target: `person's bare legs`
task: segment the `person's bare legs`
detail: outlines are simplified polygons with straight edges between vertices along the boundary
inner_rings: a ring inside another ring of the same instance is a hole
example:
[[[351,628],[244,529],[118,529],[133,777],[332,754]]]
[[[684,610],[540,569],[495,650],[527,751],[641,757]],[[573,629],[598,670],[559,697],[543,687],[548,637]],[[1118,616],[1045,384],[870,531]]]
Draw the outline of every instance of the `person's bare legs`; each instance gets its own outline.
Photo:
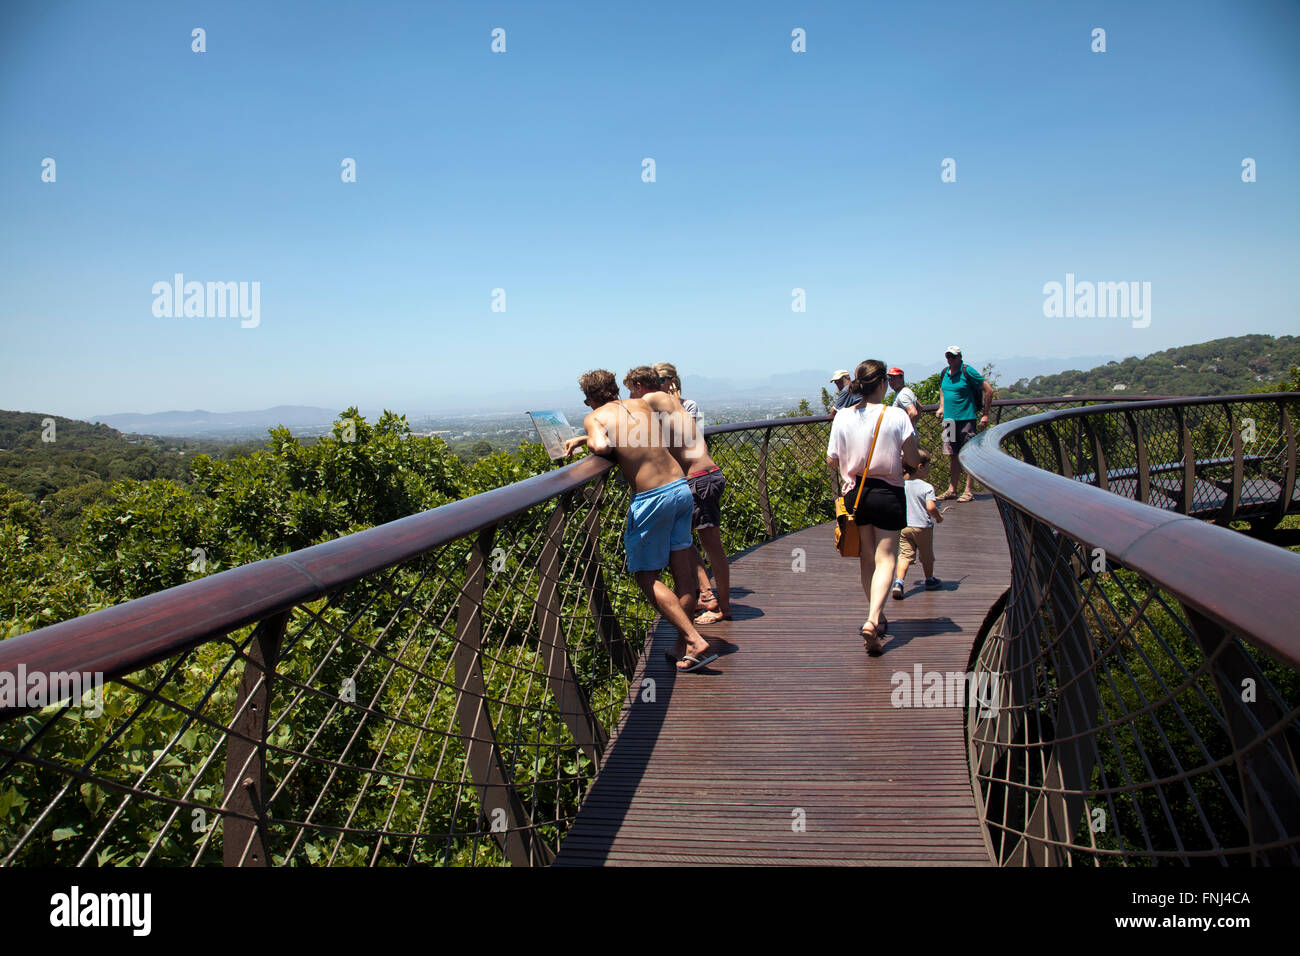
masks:
[[[692,548],[693,563],[697,580],[699,599],[697,608],[699,612],[716,609],[717,601],[709,576],[708,570],[702,557],[699,552]],[[710,596],[707,600],[704,596],[704,592],[709,592]]]
[[[963,474],[963,470],[958,459],[958,453],[954,452],[948,456],[949,462],[949,474],[950,478],[947,493],[951,495],[957,495],[957,486],[960,481]],[[969,475],[967,475],[967,487],[969,490]]]
[[[896,560],[897,533],[877,529],[873,526],[859,527],[860,541],[860,572],[864,592],[869,600],[869,615],[863,626],[863,635],[867,640],[869,649],[879,649],[879,626],[885,601],[892,583]]]
[[[858,526],[860,541],[860,551],[859,555],[861,583],[869,605],[868,620],[863,624],[862,633],[867,642],[869,651],[879,648],[878,625],[878,615],[873,615],[871,609],[872,587],[875,575],[876,532],[874,526]]]
[[[699,659],[708,650],[708,644],[694,627],[690,615],[687,611],[681,594],[669,589],[659,578],[659,571],[639,571],[634,573],[638,584],[663,617],[678,630],[679,640],[685,639],[686,653]],[[684,551],[671,553],[670,558],[675,584],[679,593],[682,582],[691,583],[690,556]],[[694,610],[694,590],[692,587],[687,595],[690,609]]]
[[[911,560],[900,553],[897,559],[894,577],[898,580],[906,580],[906,574],[910,567]]]
[[[715,610],[725,617],[730,617],[732,613],[730,602],[729,564],[723,545],[720,528],[715,526],[696,529],[713,571],[715,601],[711,607],[701,602],[701,610]],[[702,587],[707,587],[707,576],[704,576]],[[703,575],[702,564],[700,570]]]

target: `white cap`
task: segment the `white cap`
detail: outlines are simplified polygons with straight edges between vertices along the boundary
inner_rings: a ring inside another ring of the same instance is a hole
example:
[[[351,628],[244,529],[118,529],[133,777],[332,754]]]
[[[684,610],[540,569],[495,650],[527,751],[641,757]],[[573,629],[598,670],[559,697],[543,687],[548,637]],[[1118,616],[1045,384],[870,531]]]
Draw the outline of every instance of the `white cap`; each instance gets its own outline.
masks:
[[[830,382],[833,383],[837,382],[840,378],[851,377],[851,373],[847,370],[841,369],[834,372]]]
[[[945,356],[950,355],[962,356],[962,352],[961,347],[957,345],[950,345],[945,351]]]

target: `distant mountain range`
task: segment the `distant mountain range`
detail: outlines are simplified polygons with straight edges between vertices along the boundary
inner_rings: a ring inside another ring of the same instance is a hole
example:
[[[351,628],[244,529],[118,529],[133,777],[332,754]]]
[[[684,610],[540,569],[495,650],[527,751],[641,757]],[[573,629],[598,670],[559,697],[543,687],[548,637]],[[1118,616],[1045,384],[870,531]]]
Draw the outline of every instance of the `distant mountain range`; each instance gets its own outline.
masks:
[[[199,409],[143,413],[125,412],[92,416],[86,420],[104,424],[124,433],[170,436],[241,436],[264,437],[267,429],[278,426],[314,433],[331,426],[345,406],[335,408],[289,405],[256,410],[215,412]],[[759,378],[739,378],[687,375],[683,382],[685,395],[715,407],[734,404],[797,402],[803,397],[815,402],[823,384],[829,388],[829,376],[835,369],[830,367],[775,374]],[[576,386],[519,394],[519,408],[507,408],[489,399],[482,403],[434,410],[402,409],[410,417],[487,414],[554,408],[580,410]],[[1058,359],[1024,357],[993,361],[1004,383],[1074,367],[1087,368],[1106,363],[1111,356],[1086,356]],[[908,381],[923,379],[942,367],[942,356],[934,362],[902,362]],[[368,418],[377,417],[379,410],[362,408],[360,412]],[[982,367],[986,362],[973,355],[970,362]],[[853,368],[857,360],[847,360],[843,367]]]
[[[1250,334],[1138,356],[1089,355],[1060,358],[1027,357],[993,358],[977,354],[966,356],[972,366],[982,369],[991,362],[995,367],[1001,396],[1123,391],[1156,394],[1219,394],[1281,377],[1299,356],[1300,339]],[[89,419],[127,433],[172,436],[215,437],[264,437],[268,428],[283,425],[298,433],[316,434],[329,428],[344,408],[282,405],[262,410],[222,412],[201,410],[101,415]],[[751,378],[684,375],[683,394],[710,408],[711,413],[725,413],[726,409],[770,403],[772,407],[792,407],[805,397],[814,405],[835,368],[830,366]],[[498,394],[476,403],[470,395],[459,408],[400,408],[410,419],[491,418],[533,410],[558,408],[582,415],[576,385],[517,393],[507,408]],[[943,368],[941,354],[932,360],[899,362],[909,382],[921,381]],[[381,410],[362,407],[360,413],[373,420]],[[858,359],[847,359],[838,367],[852,370]]]
[[[94,416],[88,420],[107,425],[122,432],[145,434],[179,436],[256,432],[264,435],[266,429],[280,425],[293,429],[327,427],[336,419],[341,409],[330,409],[317,407],[281,405],[271,408],[251,411],[211,412],[205,410],[171,411],[147,414],[125,413]]]

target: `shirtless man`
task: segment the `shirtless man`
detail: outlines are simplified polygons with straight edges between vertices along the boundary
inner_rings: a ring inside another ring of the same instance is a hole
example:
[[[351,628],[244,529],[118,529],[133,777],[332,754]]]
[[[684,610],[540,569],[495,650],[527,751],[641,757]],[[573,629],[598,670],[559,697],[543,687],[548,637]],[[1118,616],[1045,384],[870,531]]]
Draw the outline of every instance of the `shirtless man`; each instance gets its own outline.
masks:
[[[635,494],[629,506],[625,542],[628,569],[663,617],[676,627],[686,649],[675,665],[684,673],[698,670],[717,658],[693,625],[691,616],[695,608],[694,583],[694,557],[690,527],[693,499],[680,464],[658,438],[656,417],[643,399],[618,400],[618,385],[610,371],[597,369],[578,378],[592,412],[583,419],[587,434],[569,439],[565,445],[566,456],[585,443],[593,453],[614,459]],[[664,567],[671,567],[676,593],[658,579]]]
[[[731,619],[729,566],[720,531],[720,500],[726,481],[721,469],[710,456],[706,441],[700,432],[696,421],[680,400],[680,383],[674,388],[675,368],[673,377],[666,379],[661,370],[672,366],[661,365],[653,367],[638,367],[629,371],[624,381],[633,399],[644,399],[664,426],[666,443],[686,475],[694,500],[692,528],[698,535],[714,573],[716,587],[711,586],[707,571],[701,561],[694,561],[700,587],[700,615],[694,618],[694,624],[702,626]]]

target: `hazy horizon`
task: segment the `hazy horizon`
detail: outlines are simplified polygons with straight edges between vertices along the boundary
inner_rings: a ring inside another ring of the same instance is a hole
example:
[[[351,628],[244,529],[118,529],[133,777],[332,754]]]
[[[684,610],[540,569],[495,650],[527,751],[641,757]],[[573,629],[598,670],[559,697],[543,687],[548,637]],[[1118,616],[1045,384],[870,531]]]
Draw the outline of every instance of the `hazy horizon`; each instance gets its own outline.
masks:
[[[727,386],[736,385],[745,390],[738,400],[762,402],[764,394],[773,401],[784,395],[805,394],[811,401],[823,385],[834,392],[826,375],[834,369],[818,369],[780,370],[750,377],[688,376],[684,378],[684,394],[719,399],[728,398]],[[141,417],[199,412],[215,415],[231,415],[282,408],[322,408],[331,410],[334,414],[358,403],[347,399],[321,405],[284,401],[260,408],[175,408],[102,410],[79,415],[68,414],[61,409],[11,409],[17,411],[46,413],[93,422],[128,415]],[[363,412],[387,408],[408,415],[447,415],[524,413],[515,407],[520,402],[502,398],[499,391],[475,397],[465,396],[460,405],[453,402],[432,406],[361,405]],[[575,374],[570,384],[519,391],[518,396],[530,410],[540,409],[547,404],[581,409],[582,403]],[[1007,385],[1020,376],[1009,379],[1005,369],[1024,366],[1007,363],[1031,363],[1045,367],[1052,359],[1016,355],[1010,359],[994,358],[972,363],[981,367],[992,362],[1002,374],[1001,384]],[[922,363],[902,362],[907,381],[914,381],[940,370],[942,363],[938,361],[930,372],[910,372],[911,368],[922,368]],[[1096,361],[1083,370],[1105,363],[1107,356],[1074,356]],[[1047,374],[1079,366],[1063,365],[1050,371],[1033,374]],[[772,384],[775,379],[783,380],[786,384]],[[624,370],[614,370],[620,378]]]

